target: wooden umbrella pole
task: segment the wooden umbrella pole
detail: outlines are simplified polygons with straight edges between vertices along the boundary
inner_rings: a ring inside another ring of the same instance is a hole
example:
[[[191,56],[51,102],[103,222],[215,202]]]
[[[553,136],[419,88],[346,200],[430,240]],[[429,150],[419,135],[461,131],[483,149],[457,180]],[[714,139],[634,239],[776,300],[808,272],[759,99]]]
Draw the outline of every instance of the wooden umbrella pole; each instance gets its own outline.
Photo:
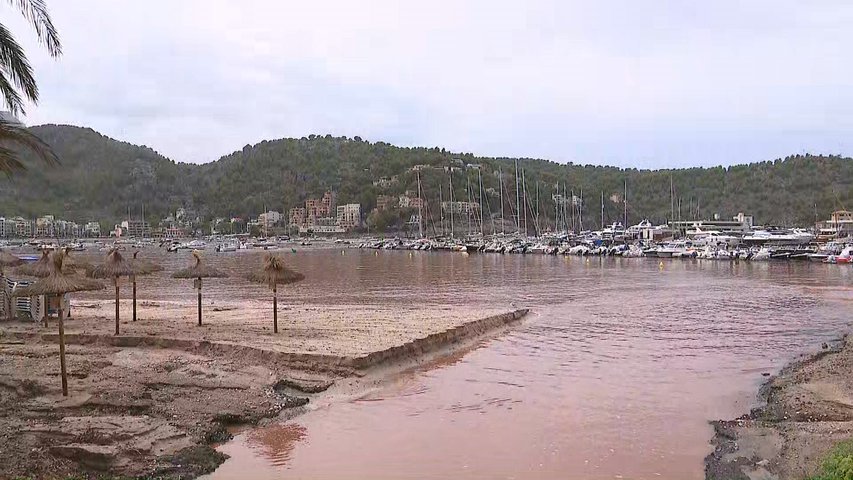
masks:
[[[119,300],[120,302],[120,292],[119,288],[118,277],[114,278],[115,290],[115,335],[119,335],[120,331],[119,323],[120,315]]]
[[[44,326],[48,328],[48,295],[44,295],[43,298],[44,298],[43,307],[44,312],[43,317]]]
[[[273,314],[274,322],[274,333],[278,333],[277,309],[277,290],[275,284],[273,287],[273,302],[274,316]]]
[[[60,305],[58,311],[59,316],[58,320],[59,334],[60,362],[61,370],[61,379],[63,396],[68,396],[67,375],[65,353],[65,348],[64,325],[62,308],[60,299]]]
[[[133,298],[132,309],[132,321],[136,322],[137,318],[137,287],[136,278],[135,274],[132,278],[132,294]]]
[[[202,279],[198,277],[198,326],[202,326]]]

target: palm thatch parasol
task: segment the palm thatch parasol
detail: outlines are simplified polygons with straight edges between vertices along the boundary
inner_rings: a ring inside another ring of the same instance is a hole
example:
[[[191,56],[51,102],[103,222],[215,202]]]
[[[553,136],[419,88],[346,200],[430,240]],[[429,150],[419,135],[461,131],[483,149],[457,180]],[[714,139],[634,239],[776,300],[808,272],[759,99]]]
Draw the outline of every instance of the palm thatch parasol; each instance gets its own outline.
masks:
[[[191,252],[196,262],[189,267],[177,271],[173,273],[173,278],[192,278],[197,280],[196,287],[198,290],[198,325],[202,326],[202,278],[218,278],[227,277],[227,274],[215,268],[202,263],[201,257],[199,252],[195,250]]]
[[[144,275],[163,270],[162,266],[156,263],[147,260],[141,259],[137,257],[139,251],[137,250],[133,252],[133,257],[131,260],[131,264],[133,267],[135,273],[130,276],[132,284],[132,299],[133,297],[132,320],[134,323],[137,319],[137,288],[136,275]]]
[[[63,265],[63,271],[67,273],[79,273],[83,272],[88,274],[90,272],[95,268],[95,265],[87,261],[79,259],[79,257],[71,257],[71,248],[65,247],[63,249],[64,256]]]
[[[4,277],[4,267],[14,267],[22,264],[23,260],[20,258],[0,249],[0,283],[0,292],[2,292],[0,299],[3,303],[3,310],[7,313],[7,318],[11,319],[11,310],[10,306],[7,302],[8,299],[5,294],[5,289],[6,287]]]
[[[134,271],[132,263],[124,258],[117,249],[112,249],[107,255],[103,263],[95,267],[89,272],[90,276],[97,278],[112,279],[115,287],[115,335],[119,335],[120,331],[119,323],[120,317],[120,310],[119,306],[120,296],[119,278],[123,276],[129,276],[134,275]]]
[[[278,333],[277,310],[277,285],[282,285],[294,283],[305,279],[304,275],[285,266],[282,258],[270,254],[265,257],[264,263],[262,268],[248,276],[248,280],[260,283],[266,283],[273,292],[273,311],[274,333]]]
[[[16,269],[16,273],[26,276],[40,278],[47,277],[51,272],[53,268],[50,256],[50,251],[46,249],[42,250],[42,255],[36,262],[23,264]]]
[[[72,292],[97,290],[105,287],[100,282],[68,274],[63,269],[64,252],[58,251],[51,256],[51,270],[50,274],[34,283],[15,292],[16,296],[61,295]],[[62,303],[60,300],[58,321],[62,388],[63,396],[68,396],[67,375],[65,357],[65,342]]]
[[[3,271],[5,267],[15,267],[20,265],[24,263],[22,259],[14,255],[9,253],[4,250],[0,250],[0,277],[3,277]]]

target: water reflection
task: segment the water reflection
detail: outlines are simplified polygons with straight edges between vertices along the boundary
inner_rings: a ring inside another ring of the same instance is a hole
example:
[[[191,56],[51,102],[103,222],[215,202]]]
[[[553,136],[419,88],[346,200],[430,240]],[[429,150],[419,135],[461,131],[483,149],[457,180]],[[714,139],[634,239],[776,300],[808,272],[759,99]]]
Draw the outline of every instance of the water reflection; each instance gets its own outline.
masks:
[[[250,430],[245,435],[245,444],[254,451],[254,453],[267,459],[271,465],[278,466],[286,465],[291,458],[291,454],[297,443],[306,438],[306,431],[303,426],[293,423],[278,424]]]
[[[283,444],[284,454],[240,448],[248,439],[225,445],[233,457],[210,478],[373,478],[426,478],[657,479],[703,479],[702,458],[708,453],[709,419],[737,417],[754,405],[756,390],[763,373],[776,370],[795,355],[814,349],[848,329],[853,295],[849,266],[788,262],[724,262],[636,259],[427,253],[348,251],[345,256],[337,252],[308,252],[287,258],[309,278],[291,290],[303,301],[320,305],[361,303],[406,306],[413,302],[455,306],[530,306],[536,312],[518,328],[483,343],[481,347],[397,377],[381,390],[358,400],[321,408],[287,423],[305,436]],[[225,259],[236,270],[242,268],[237,259]]]

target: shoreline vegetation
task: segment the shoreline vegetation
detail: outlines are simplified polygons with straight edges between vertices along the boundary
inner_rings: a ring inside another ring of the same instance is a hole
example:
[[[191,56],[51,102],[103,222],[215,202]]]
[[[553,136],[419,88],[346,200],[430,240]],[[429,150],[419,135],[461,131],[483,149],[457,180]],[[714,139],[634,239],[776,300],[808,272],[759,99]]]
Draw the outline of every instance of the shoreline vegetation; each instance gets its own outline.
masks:
[[[342,339],[329,352],[319,353],[270,348],[269,331],[236,341],[224,341],[211,334],[213,327],[240,331],[231,325],[174,331],[167,322],[139,320],[119,336],[87,333],[102,319],[74,318],[66,321],[71,395],[63,398],[59,389],[56,335],[51,329],[35,331],[32,322],[7,322],[0,325],[0,435],[0,478],[63,478],[78,475],[174,478],[190,479],[215,470],[227,457],[212,447],[231,438],[230,427],[287,419],[302,413],[311,400],[350,394],[381,382],[387,376],[466,349],[513,326],[529,312],[524,308],[473,319],[456,317],[455,326],[432,322],[428,335],[417,329],[404,331],[406,341],[400,341],[400,332],[385,339],[384,348],[366,352],[352,352]],[[298,329],[284,330],[285,337],[306,334]],[[401,320],[401,328],[414,323]]]
[[[820,351],[793,361],[761,386],[759,396],[763,405],[734,420],[711,421],[715,432],[712,442],[714,450],[705,460],[706,480],[831,480],[852,478],[853,472],[853,372],[853,337],[845,335],[836,345],[823,344]]]

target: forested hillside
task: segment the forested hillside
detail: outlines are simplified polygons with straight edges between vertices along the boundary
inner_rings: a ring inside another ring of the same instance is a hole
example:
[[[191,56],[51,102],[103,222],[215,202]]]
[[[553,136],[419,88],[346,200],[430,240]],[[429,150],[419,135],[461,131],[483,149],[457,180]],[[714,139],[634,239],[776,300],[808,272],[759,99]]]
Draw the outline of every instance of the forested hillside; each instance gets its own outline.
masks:
[[[432,148],[402,148],[380,142],[325,136],[265,141],[201,165],[175,163],[147,147],[120,142],[83,127],[44,125],[31,130],[53,146],[62,160],[61,167],[46,169],[33,160],[27,173],[0,179],[0,215],[55,215],[72,220],[119,220],[130,205],[137,212],[143,203],[150,219],[161,218],[182,205],[206,217],[255,216],[265,207],[284,211],[330,189],[337,191],[339,202],[360,202],[365,213],[374,207],[378,194],[395,195],[417,190],[417,176],[411,168],[418,164],[438,167],[421,170],[422,193],[435,213],[440,194],[448,200],[450,178],[444,167],[461,163],[481,165],[485,215],[501,211],[500,195],[503,191],[505,216],[511,219],[516,203],[515,159],[479,157]],[[624,184],[628,186],[628,211],[632,223],[645,217],[660,223],[671,216],[670,180],[673,188],[676,215],[685,218],[735,215],[738,211],[754,215],[759,223],[811,224],[817,216],[824,219],[830,211],[853,203],[853,159],[799,154],[785,159],[730,167],[659,170],[654,171],[558,163],[534,159],[520,159],[518,163],[524,175],[529,212],[539,210],[543,225],[554,220],[554,206],[551,195],[556,187],[584,197],[584,226],[595,227],[600,223],[601,197],[604,193],[605,222],[622,219]],[[461,168],[453,173],[454,200],[468,200],[469,193],[478,200],[480,188],[477,168]],[[398,176],[389,187],[382,188],[372,185],[378,178]]]

